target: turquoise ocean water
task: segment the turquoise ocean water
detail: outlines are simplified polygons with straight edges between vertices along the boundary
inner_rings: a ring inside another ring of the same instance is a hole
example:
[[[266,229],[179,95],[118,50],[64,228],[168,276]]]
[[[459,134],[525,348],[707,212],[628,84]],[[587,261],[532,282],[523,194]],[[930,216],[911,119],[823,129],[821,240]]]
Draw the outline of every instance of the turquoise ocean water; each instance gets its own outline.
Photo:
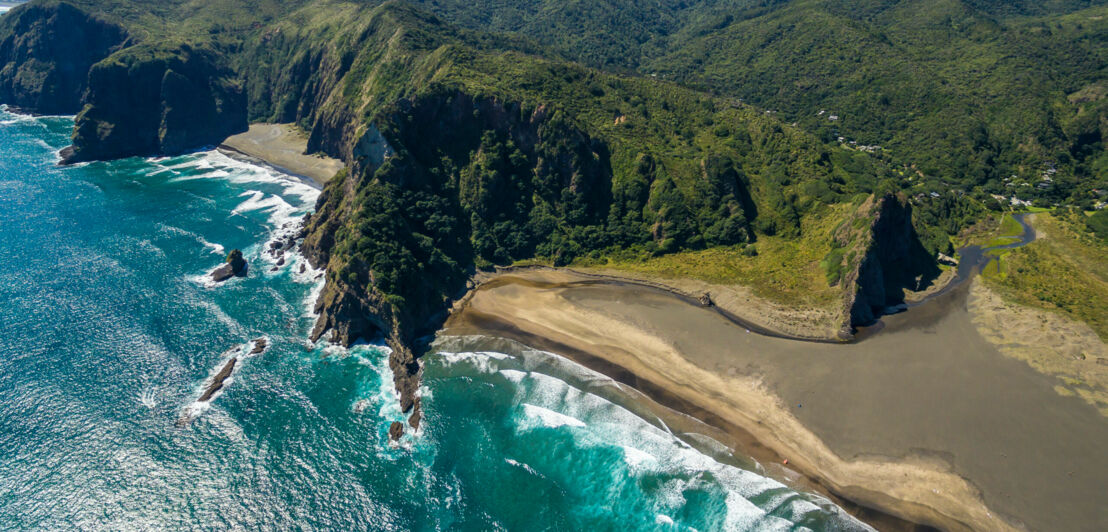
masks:
[[[67,143],[72,118],[19,116],[4,111],[0,121],[0,530],[276,529],[283,530],[866,530],[822,498],[797,492],[758,474],[758,465],[730,459],[709,440],[673,436],[661,420],[641,417],[619,385],[554,355],[488,339],[450,339],[425,358],[424,428],[395,447],[387,443],[387,424],[401,419],[382,347],[366,344],[349,349],[307,343],[317,271],[299,272],[299,256],[275,272],[260,252],[312,206],[319,192],[293,178],[209,152],[165,159],[131,159],[66,168],[55,167],[56,152]],[[207,381],[235,350],[262,335],[272,346],[262,354],[240,360],[231,382],[206,408],[195,403]],[[243,249],[252,266],[248,277],[211,287],[203,277],[235,247]],[[183,428],[175,423],[187,411],[197,416]]]

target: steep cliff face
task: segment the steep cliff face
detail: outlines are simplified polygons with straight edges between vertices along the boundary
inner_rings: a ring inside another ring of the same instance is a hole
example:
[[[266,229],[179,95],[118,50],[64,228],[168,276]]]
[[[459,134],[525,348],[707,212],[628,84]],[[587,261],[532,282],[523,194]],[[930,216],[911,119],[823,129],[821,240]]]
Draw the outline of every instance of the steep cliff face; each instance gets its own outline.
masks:
[[[347,150],[350,171],[328,185],[306,229],[302,249],[317,267],[327,267],[326,286],[316,306],[321,315],[312,337],[318,338],[330,331],[332,340],[348,345],[359,338],[385,337],[393,351],[390,361],[405,412],[413,407],[418,421],[418,339],[435,331],[445,317],[449,301],[463,294],[474,264],[532,254],[553,231],[527,225],[541,211],[573,211],[578,224],[598,223],[608,211],[611,174],[606,146],[543,107],[528,109],[519,104],[443,88],[399,101],[377,117],[376,126],[366,127]],[[496,227],[518,227],[504,239]]]
[[[173,154],[220,142],[228,136],[246,129],[246,100],[235,77],[216,52],[184,44],[169,46],[142,44],[125,49],[94,65],[89,73],[89,84],[85,107],[77,117],[72,146],[63,152],[63,163],[118,158],[137,155]]]
[[[73,114],[80,110],[90,67],[122,47],[128,39],[127,33],[122,27],[100,19],[67,3],[22,5],[0,19],[0,102],[43,114]]]
[[[852,218],[840,228],[835,237],[838,241],[838,247],[852,249],[846,257],[846,273],[842,280],[844,296],[842,336],[850,337],[855,327],[871,324],[889,308],[904,303],[904,289],[915,290],[926,281],[938,275],[936,263],[921,243],[913,225],[911,206],[903,194],[889,194],[865,201]]]

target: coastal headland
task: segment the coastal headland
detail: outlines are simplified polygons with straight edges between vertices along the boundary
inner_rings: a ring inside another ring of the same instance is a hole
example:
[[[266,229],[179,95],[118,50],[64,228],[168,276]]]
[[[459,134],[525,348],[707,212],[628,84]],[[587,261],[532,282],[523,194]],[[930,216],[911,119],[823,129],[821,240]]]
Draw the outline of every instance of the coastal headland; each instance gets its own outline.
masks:
[[[838,496],[909,521],[948,530],[1096,529],[1108,520],[1100,495],[1108,468],[1108,457],[1096,450],[1108,433],[1106,418],[1079,398],[1057,394],[1054,379],[1003,353],[979,334],[965,303],[975,281],[966,282],[905,313],[884,317],[885,329],[867,339],[849,344],[821,343],[762,335],[739,326],[726,316],[667,291],[634,282],[614,282],[565,271],[535,270],[507,272],[488,280],[456,306],[441,335],[487,335],[507,338],[564,355],[642,391],[652,398],[728,432],[744,433],[773,452],[761,458],[788,458],[788,465]]]
[[[766,464],[768,473],[831,496],[836,502],[882,530],[912,530],[915,523],[947,530],[1011,530],[1062,525],[1080,531],[1107,519],[1096,495],[1108,464],[1096,451],[1096,442],[1108,436],[1106,419],[1079,398],[1059,395],[1055,378],[1036,371],[979,330],[984,311],[977,302],[984,287],[974,276],[978,252],[913,299],[911,311],[883,317],[881,332],[863,331],[862,341],[844,342],[837,334],[838,316],[819,309],[806,310],[777,305],[740,286],[722,286],[691,279],[662,279],[613,269],[523,268],[478,275],[476,287],[456,304],[439,336],[484,335],[510,339],[564,356],[629,385],[665,407],[696,418],[728,435],[736,452]],[[325,181],[319,157],[304,155],[306,138],[289,125],[257,124],[223,144],[282,170]]]

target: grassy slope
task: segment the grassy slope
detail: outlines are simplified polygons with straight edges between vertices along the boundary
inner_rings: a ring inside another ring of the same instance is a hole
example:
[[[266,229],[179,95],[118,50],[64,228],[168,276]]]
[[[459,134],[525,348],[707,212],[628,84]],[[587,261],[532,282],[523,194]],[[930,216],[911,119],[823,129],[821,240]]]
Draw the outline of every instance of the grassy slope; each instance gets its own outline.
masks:
[[[1108,342],[1108,260],[1108,244],[1086,232],[1079,214],[1052,214],[1040,213],[1033,224],[1047,236],[1027,246],[1004,253],[983,273],[987,282],[1007,299],[1020,304],[1056,311],[1089,324],[1104,340]]]
[[[616,253],[600,259],[582,260],[577,265],[595,267],[605,267],[653,275],[663,278],[691,278],[722,285],[736,284],[751,287],[756,295],[779,304],[796,307],[836,308],[841,305],[841,290],[828,283],[826,270],[819,264],[831,250],[831,237],[836,228],[852,209],[850,204],[839,204],[823,208],[802,219],[801,238],[763,237],[756,244],[684,252],[660,256],[632,252]]]

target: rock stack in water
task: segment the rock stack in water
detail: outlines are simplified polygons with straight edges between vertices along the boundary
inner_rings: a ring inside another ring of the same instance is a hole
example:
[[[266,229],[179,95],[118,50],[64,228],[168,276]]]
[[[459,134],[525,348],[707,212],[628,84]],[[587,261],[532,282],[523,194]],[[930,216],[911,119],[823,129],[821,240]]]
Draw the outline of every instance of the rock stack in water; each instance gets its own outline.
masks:
[[[225,263],[211,273],[211,275],[214,281],[218,282],[222,282],[234,276],[245,276],[247,264],[239,249],[233,249],[228,255]]]

